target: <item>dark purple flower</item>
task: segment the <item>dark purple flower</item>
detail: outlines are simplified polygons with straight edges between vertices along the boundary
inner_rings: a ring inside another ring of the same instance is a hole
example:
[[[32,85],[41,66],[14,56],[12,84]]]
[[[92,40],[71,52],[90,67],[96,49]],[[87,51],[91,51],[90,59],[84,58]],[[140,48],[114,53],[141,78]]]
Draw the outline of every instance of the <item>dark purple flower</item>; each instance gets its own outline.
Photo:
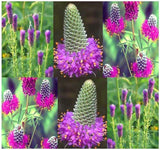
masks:
[[[16,32],[17,30],[17,18],[18,18],[17,14],[13,14],[13,18],[12,23],[13,31]]]
[[[126,102],[128,91],[127,89],[122,89],[122,91],[121,100],[123,104],[126,104]]]
[[[112,145],[114,149],[115,147],[115,141],[112,141]]]
[[[111,117],[114,117],[115,116],[115,112],[116,106],[113,104],[111,104],[110,107],[110,113]]]
[[[159,93],[155,93],[155,101],[158,102],[159,102]]]
[[[128,120],[131,120],[133,111],[132,107],[133,109],[133,105],[131,101],[131,97],[129,100],[129,103],[128,101],[126,105],[127,107],[127,116]]]
[[[48,77],[53,77],[53,67],[51,66],[49,67],[48,68]]]
[[[12,21],[13,14],[12,11],[12,4],[9,2],[7,2],[6,5],[7,14],[8,18],[8,21],[11,25]]]
[[[48,140],[48,138],[44,138],[41,142],[41,145],[43,149],[56,149],[58,145],[58,139],[54,136],[50,137]]]
[[[50,39],[51,31],[49,30],[47,30],[45,31],[46,43],[50,43]]]
[[[38,64],[41,65],[42,65],[43,59],[43,52],[42,51],[38,51],[37,53],[38,57]]]
[[[38,41],[40,36],[40,31],[38,30],[36,30],[36,41]]]
[[[124,115],[125,105],[123,104],[119,106],[121,107],[120,108],[123,115]]]
[[[140,119],[140,104],[136,104],[135,106],[136,114],[136,118],[139,119]]]
[[[150,99],[152,97],[154,85],[155,84],[155,80],[152,78],[150,79],[149,79],[148,92],[148,98]]]
[[[34,21],[34,29],[37,30],[38,30],[39,24],[39,18],[38,14],[34,13],[36,14],[32,14],[34,15],[32,16]]]
[[[34,40],[34,28],[33,30],[31,23],[28,30],[28,38],[29,46],[33,46]]]
[[[112,139],[108,138],[107,141],[107,148],[113,148],[113,143]]]
[[[46,69],[45,72],[45,77],[48,77],[48,69]]]
[[[119,124],[118,126],[117,124],[118,136],[119,138],[123,136],[123,124]]]
[[[2,18],[2,27],[3,29],[6,25],[6,20],[3,16]]]
[[[25,40],[25,30],[20,30],[20,45],[23,46],[24,46]]]
[[[143,102],[145,106],[148,104],[148,91],[149,90],[145,89],[143,91]]]

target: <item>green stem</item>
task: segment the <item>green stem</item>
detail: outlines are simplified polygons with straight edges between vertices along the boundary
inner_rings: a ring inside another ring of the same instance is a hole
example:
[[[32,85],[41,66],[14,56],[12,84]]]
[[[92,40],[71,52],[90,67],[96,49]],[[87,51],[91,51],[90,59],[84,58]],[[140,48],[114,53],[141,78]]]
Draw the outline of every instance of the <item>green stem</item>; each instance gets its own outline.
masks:
[[[44,1],[43,3],[42,1],[42,10],[41,19],[40,32],[42,33],[43,20],[44,11],[45,5]]]
[[[137,99],[138,87],[138,81],[137,77],[133,77],[135,78],[136,87],[136,91],[135,96],[136,103],[138,103]]]
[[[116,79],[116,85],[117,91],[117,95],[119,106],[120,109],[120,100],[119,87],[118,76]]]
[[[49,49],[48,51],[49,44],[47,44],[46,54],[45,61],[45,68],[44,66],[45,70],[47,66],[48,55]]]
[[[41,77],[41,65],[37,65],[39,66],[39,68],[38,71],[39,69],[38,73],[38,77]]]
[[[135,60],[137,55],[136,52],[135,41],[135,37],[134,24],[134,20],[132,20],[131,24],[132,22],[132,28],[133,40],[133,45],[135,56]]]
[[[26,119],[25,117],[24,127],[24,131],[25,133],[27,119],[28,111],[29,100],[29,96],[27,94],[26,100],[26,104],[25,115]]]
[[[137,143],[137,148],[140,147],[139,144],[139,139],[140,127],[140,119],[138,119],[137,122],[137,141],[136,145]]]
[[[122,137],[120,137],[119,140],[119,148],[122,149],[123,147],[122,141]]]
[[[22,71],[21,69],[22,75],[20,76],[23,76],[24,70],[24,53],[23,49],[24,49],[22,45],[21,47],[21,67]]]
[[[132,142],[131,131],[132,133],[131,128],[131,120],[129,120],[129,147],[131,150],[132,146]]]
[[[116,137],[115,126],[114,121],[114,117],[112,117],[112,125],[113,133],[114,139],[116,144],[117,143],[116,140],[117,142]]]
[[[29,70],[29,77],[33,76],[32,75],[32,47],[30,45],[30,51],[29,56],[30,54],[30,58],[29,67],[30,65]]]

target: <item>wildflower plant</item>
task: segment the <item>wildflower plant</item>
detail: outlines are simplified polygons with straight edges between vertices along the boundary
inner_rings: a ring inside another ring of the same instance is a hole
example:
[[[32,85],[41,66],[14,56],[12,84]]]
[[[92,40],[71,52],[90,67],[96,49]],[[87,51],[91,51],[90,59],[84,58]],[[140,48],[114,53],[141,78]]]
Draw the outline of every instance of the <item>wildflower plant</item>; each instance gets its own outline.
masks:
[[[2,43],[2,53],[10,53],[10,58],[6,57],[2,58],[3,63],[2,68],[3,72],[2,76],[19,77],[37,77],[37,75],[40,77],[45,77],[45,71],[49,66],[53,66],[53,38],[53,24],[52,26],[53,20],[53,7],[52,3],[40,2],[42,3],[28,2],[21,3],[19,2],[2,2],[2,16],[3,14],[2,23],[2,29],[3,27],[2,34],[3,38]],[[40,66],[38,62],[38,57],[37,53],[40,49],[44,54],[43,60]],[[46,36],[45,32],[50,32]],[[46,43],[45,41],[46,37],[48,39]]]

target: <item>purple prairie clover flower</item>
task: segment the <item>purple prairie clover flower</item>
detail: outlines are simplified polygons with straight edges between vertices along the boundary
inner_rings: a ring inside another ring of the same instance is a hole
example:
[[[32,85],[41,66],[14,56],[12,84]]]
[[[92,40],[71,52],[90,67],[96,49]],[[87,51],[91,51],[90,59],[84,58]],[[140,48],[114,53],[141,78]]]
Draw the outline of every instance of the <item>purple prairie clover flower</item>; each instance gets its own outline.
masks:
[[[120,105],[121,112],[124,116],[125,105],[123,103],[122,105]]]
[[[116,141],[112,141],[112,145],[113,147],[111,148],[115,148],[116,143],[114,142]]]
[[[129,103],[128,101],[126,105],[127,107],[127,116],[128,120],[131,120],[133,111],[133,105],[130,97],[129,99]]]
[[[156,81],[152,78],[149,79],[148,92],[148,98],[150,99],[152,96],[155,82]]]
[[[12,113],[18,109],[19,105],[19,101],[17,97],[15,96],[17,95],[13,95],[10,90],[7,90],[5,91],[3,97],[4,95],[4,102],[2,104],[2,112],[7,115],[10,113]]]
[[[143,102],[145,106],[148,104],[148,91],[149,90],[145,89],[143,91]]]
[[[8,19],[8,21],[11,25],[12,23],[12,19],[13,15],[12,10],[12,4],[9,2],[7,2],[6,4],[6,8]]]
[[[136,114],[136,118],[139,119],[140,119],[140,104],[136,104],[135,106]]]
[[[118,124],[117,127],[118,132],[118,136],[119,138],[123,136],[123,124]]]
[[[6,25],[6,18],[2,17],[2,27],[3,29]]]
[[[45,72],[45,77],[48,77],[48,69],[46,69]]]
[[[33,14],[32,18],[33,16],[34,25],[34,29],[37,30],[38,30],[39,26],[39,15],[35,13],[36,14]]]
[[[155,15],[151,14],[148,20],[145,20],[141,27],[142,34],[149,39],[153,40],[151,41],[156,41],[157,40],[159,35],[159,31],[157,27],[156,28],[157,24],[157,17]]]
[[[113,77],[118,77],[119,75],[119,70],[116,66],[112,66],[112,68],[109,64],[105,64],[103,67],[103,75],[105,78],[108,77],[115,78]]]
[[[124,22],[123,17],[120,16],[120,9],[118,5],[119,4],[113,3],[111,6],[110,14],[110,18],[106,20],[106,28],[108,32],[112,35],[115,34],[119,34],[123,32],[125,27],[125,23]]]
[[[29,140],[29,136],[25,134],[24,135],[24,131],[23,128],[19,125],[17,125],[9,134],[7,140],[8,140],[8,144],[11,148],[16,149],[18,149],[27,148],[27,147]]]
[[[45,32],[46,42],[48,45],[50,43],[50,39],[51,31],[50,30],[46,30]]]
[[[115,116],[115,112],[116,106],[113,104],[111,104],[110,107],[110,113],[111,117],[114,117]]]
[[[40,36],[40,31],[38,30],[36,30],[36,41],[38,41]]]
[[[42,82],[41,87],[41,88],[40,92],[37,93],[36,102],[36,103],[39,107],[43,109],[46,108],[47,108],[49,111],[54,104],[55,100],[55,99],[54,95],[50,92],[50,84],[49,80],[44,79]]]
[[[135,77],[147,77],[152,74],[153,69],[153,65],[151,59],[147,58],[147,56],[145,54],[141,53],[139,53],[137,57],[137,62],[134,62],[132,65],[132,69],[135,75]]]
[[[125,8],[125,18],[127,21],[131,21],[134,20],[135,21],[137,19],[139,10],[138,5],[139,7],[140,2],[136,1],[125,1],[124,3],[123,1]]]
[[[122,91],[121,100],[123,104],[126,104],[126,102],[128,91],[127,89],[122,89]]]
[[[159,93],[157,93],[159,92],[155,93],[155,101],[158,102],[159,102]]]
[[[25,96],[27,95],[31,96],[35,95],[36,91],[35,87],[37,78],[31,77],[23,77],[21,78],[22,82],[22,86],[23,92]]]
[[[113,148],[113,143],[112,139],[108,138],[107,141],[107,148]]]
[[[20,30],[20,45],[23,46],[24,46],[25,40],[25,30]]]
[[[53,77],[53,72],[54,70],[52,66],[49,66],[51,67],[47,67],[49,68],[45,70],[45,77]]]
[[[17,14],[13,14],[12,27],[14,32],[18,31],[17,30],[17,18],[18,18]]]
[[[34,42],[34,28],[33,30],[31,23],[28,30],[28,38],[29,46],[32,47]]]
[[[37,53],[38,57],[38,64],[41,65],[42,65],[43,59],[43,52],[42,51],[38,51]]]
[[[48,140],[48,138],[44,138],[41,142],[41,147],[44,149],[53,149],[57,148],[58,144],[58,139],[54,136],[50,137]]]

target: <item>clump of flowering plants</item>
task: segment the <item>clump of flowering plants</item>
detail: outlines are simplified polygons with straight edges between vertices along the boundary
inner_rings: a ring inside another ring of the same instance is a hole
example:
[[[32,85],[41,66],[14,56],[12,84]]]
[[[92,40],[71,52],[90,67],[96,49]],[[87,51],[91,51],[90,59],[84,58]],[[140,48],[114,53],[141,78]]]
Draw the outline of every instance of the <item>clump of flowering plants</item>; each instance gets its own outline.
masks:
[[[13,77],[20,77],[24,76],[35,77],[45,77],[45,71],[48,67],[53,66],[53,27],[52,23],[53,23],[53,2],[48,3],[44,2],[36,3],[38,2],[2,2],[2,17],[3,15],[2,22],[2,61],[3,62],[2,69],[2,76]],[[37,52],[41,51],[41,53]]]
[[[159,17],[158,8],[158,2],[154,2],[148,3],[150,2],[128,1],[122,2],[104,2],[103,4],[104,8],[103,13],[104,17],[103,32],[103,41],[104,57],[103,66],[109,63],[112,66],[118,66],[120,70],[119,76],[127,76],[133,77],[131,76],[140,77],[149,77],[154,74],[154,75],[158,75],[158,67],[159,63],[158,56],[158,45],[159,31],[157,18]],[[149,15],[146,13],[148,8],[151,8],[152,10]]]
[[[56,87],[54,87],[57,83],[57,79],[47,78],[43,79],[39,78],[28,77],[28,78],[24,77],[19,79],[15,78],[14,79],[2,78],[2,90],[3,98],[1,106],[2,108],[2,148],[12,148],[16,149],[23,148],[57,148],[57,134],[55,129],[57,125],[56,121],[57,115],[57,110],[58,106],[56,97],[55,96],[55,91]],[[51,125],[48,128],[48,122]],[[41,126],[41,128],[38,127]]]
[[[113,78],[108,80],[107,91],[107,104],[108,108],[107,113],[107,136],[108,140],[107,142],[108,148],[112,148],[115,141],[115,148],[133,148],[131,149],[138,148],[140,149],[145,148],[158,148],[159,140],[159,130],[158,132],[159,124],[159,119],[158,115],[159,109],[159,105],[158,82],[158,78],[138,78],[138,88],[135,87],[137,86],[133,77],[131,78],[119,78],[119,89],[113,83],[117,80]],[[115,94],[115,89],[118,90],[119,94]],[[120,105],[118,100],[120,97]]]

